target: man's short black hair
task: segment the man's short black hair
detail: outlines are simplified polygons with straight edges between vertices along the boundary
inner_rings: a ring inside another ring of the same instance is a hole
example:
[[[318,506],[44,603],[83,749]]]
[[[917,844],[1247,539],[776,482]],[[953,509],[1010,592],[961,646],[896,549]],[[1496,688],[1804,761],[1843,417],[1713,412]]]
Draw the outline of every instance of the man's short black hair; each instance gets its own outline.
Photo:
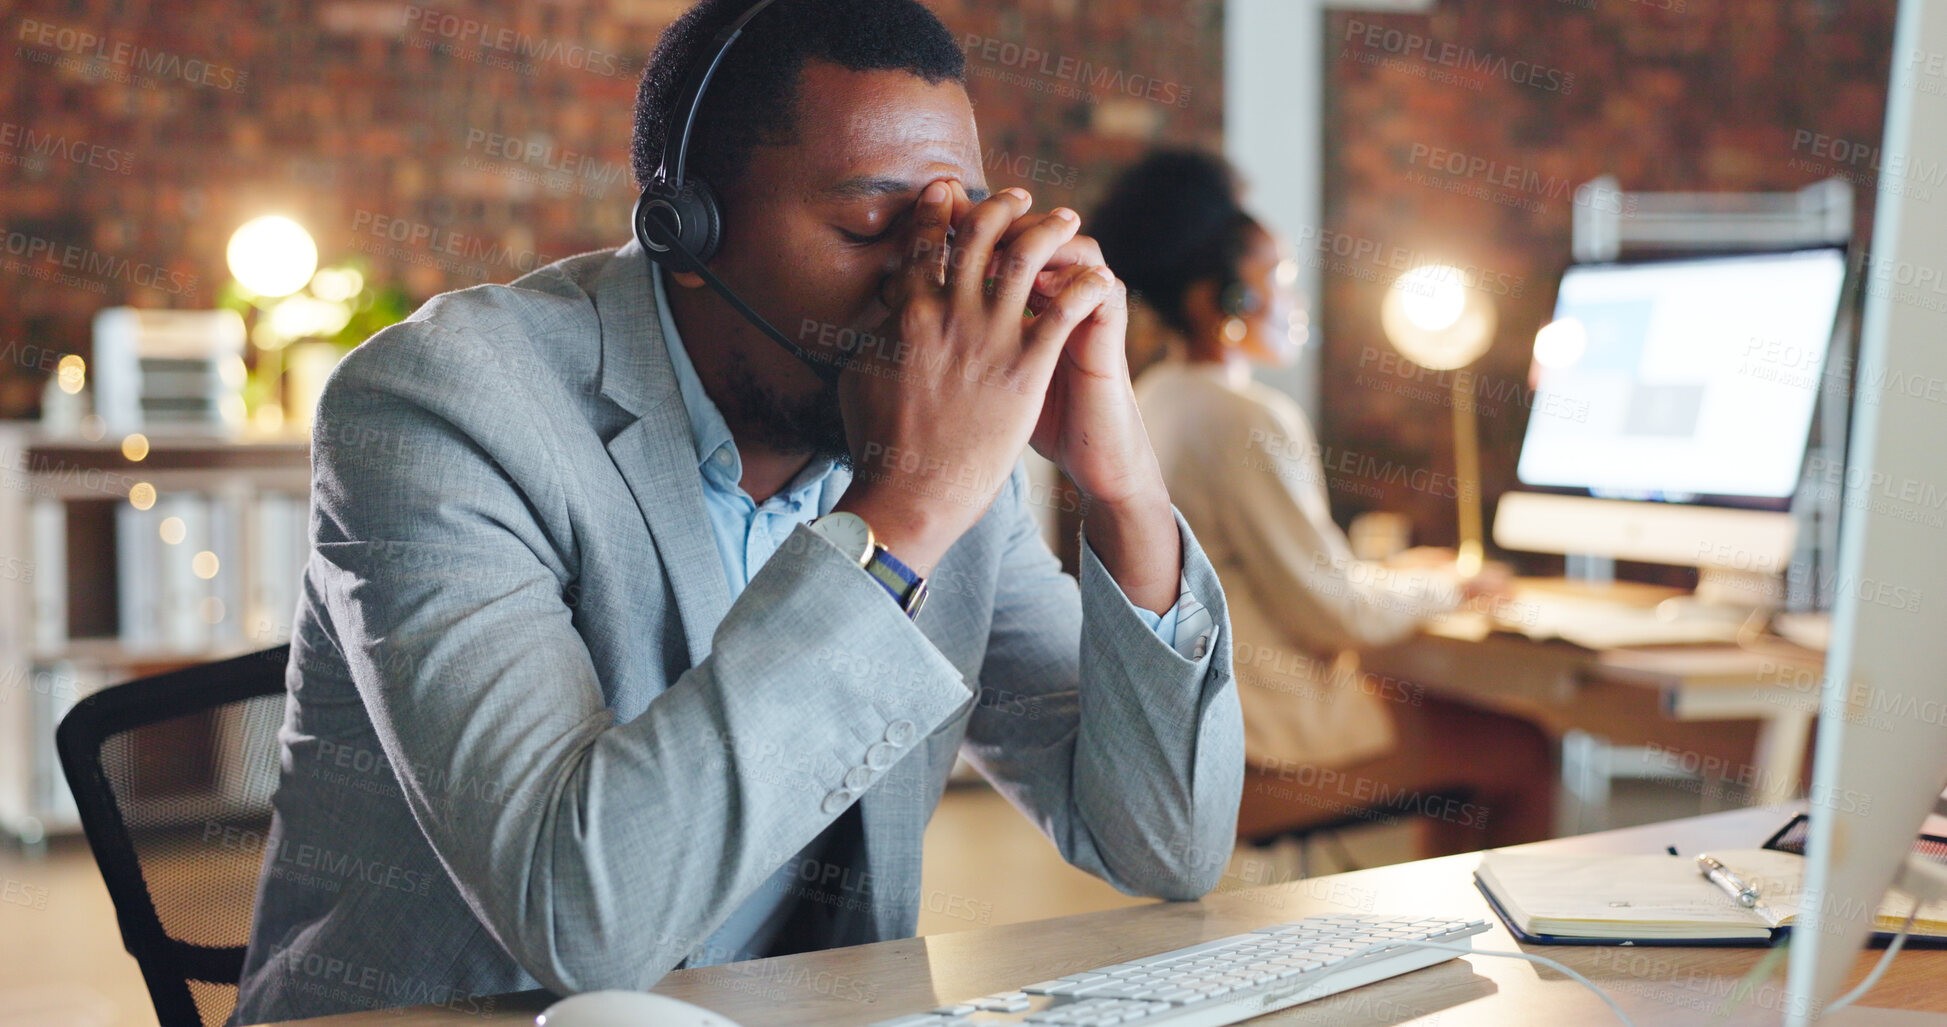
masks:
[[[965,57],[947,28],[918,0],[778,0],[750,22],[713,77],[691,137],[687,176],[704,178],[717,190],[737,184],[756,144],[788,145],[795,141],[797,86],[805,61],[816,58],[856,71],[903,70],[934,84],[947,80],[965,82]],[[755,0],[700,0],[665,31],[641,78],[635,111],[631,161],[639,188],[651,182],[662,157],[665,132],[684,86],[697,66],[714,55],[717,35],[754,5]]]

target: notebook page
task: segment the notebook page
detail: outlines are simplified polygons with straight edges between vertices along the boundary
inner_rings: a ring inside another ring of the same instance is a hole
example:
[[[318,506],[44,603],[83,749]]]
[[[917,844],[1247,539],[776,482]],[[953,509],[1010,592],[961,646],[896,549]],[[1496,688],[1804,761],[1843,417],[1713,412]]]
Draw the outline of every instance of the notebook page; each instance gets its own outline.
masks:
[[[1482,876],[1513,915],[1530,920],[1539,932],[1547,921],[1611,927],[1618,937],[1653,927],[1725,926],[1749,929],[1771,927],[1764,917],[1740,905],[1701,875],[1693,858],[1652,855],[1607,856],[1530,854],[1495,851],[1482,855]]]

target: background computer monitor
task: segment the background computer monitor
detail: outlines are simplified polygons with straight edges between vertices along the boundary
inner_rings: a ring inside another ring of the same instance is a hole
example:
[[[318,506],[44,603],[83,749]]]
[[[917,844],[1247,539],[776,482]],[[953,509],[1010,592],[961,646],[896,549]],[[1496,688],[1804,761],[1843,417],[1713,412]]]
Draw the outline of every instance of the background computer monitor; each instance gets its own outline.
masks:
[[[1910,197],[1906,183],[1890,170],[1881,174],[1873,244],[1866,265],[1866,293],[1847,483],[1847,513],[1842,524],[1833,630],[1815,755],[1805,903],[1791,940],[1787,1018],[1797,1024],[1813,1017],[1835,996],[1870,926],[1866,918],[1902,864],[1947,775],[1947,631],[1941,630],[1943,603],[1947,603],[1947,532],[1896,504],[1866,501],[1879,482],[1901,489],[1947,491],[1947,409],[1939,400],[1939,386],[1947,377],[1947,197]],[[1947,6],[1920,0],[1902,0],[1898,16],[1882,165],[1885,169],[1947,166],[1947,95],[1926,56],[1947,53]]]
[[[1791,557],[1796,528],[1788,511],[1803,472],[1807,442],[1847,276],[1844,250],[1821,249],[1571,266],[1562,278],[1554,319],[1536,340],[1537,393],[1516,470],[1524,490],[1503,495],[1496,516],[1495,541],[1506,549],[1578,554],[1777,574]]]

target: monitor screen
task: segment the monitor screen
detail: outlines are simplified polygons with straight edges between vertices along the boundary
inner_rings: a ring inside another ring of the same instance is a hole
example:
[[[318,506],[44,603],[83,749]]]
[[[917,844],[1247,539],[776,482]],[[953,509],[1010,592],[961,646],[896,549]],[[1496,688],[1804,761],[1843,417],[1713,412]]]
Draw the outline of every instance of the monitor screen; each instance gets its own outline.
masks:
[[[1516,473],[1526,486],[1583,490],[1602,498],[1691,502],[1718,499],[1787,500],[1797,486],[1845,279],[1845,253],[1837,248],[1652,262],[1572,266],[1562,278],[1554,320],[1536,337],[1537,392]]]

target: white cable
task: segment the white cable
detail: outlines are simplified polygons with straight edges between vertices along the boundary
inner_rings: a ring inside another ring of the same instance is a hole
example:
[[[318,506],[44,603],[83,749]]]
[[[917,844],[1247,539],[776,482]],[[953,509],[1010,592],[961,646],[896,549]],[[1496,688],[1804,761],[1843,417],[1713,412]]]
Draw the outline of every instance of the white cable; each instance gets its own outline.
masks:
[[[1828,1013],[1844,1008],[1863,996],[1878,982],[1890,965],[1893,958],[1903,946],[1920,908],[1920,902],[1915,900],[1911,911],[1885,952],[1869,974],[1853,989],[1826,1006],[1823,1012]]]
[[[1618,1004],[1600,987],[1578,972],[1555,960],[1525,952],[1485,950],[1468,946],[1416,941],[1401,941],[1393,944],[1410,945],[1452,952],[1462,955],[1477,955],[1521,959],[1549,967],[1582,984],[1593,992],[1607,1004],[1626,1027],[1634,1027],[1633,1022]]]

